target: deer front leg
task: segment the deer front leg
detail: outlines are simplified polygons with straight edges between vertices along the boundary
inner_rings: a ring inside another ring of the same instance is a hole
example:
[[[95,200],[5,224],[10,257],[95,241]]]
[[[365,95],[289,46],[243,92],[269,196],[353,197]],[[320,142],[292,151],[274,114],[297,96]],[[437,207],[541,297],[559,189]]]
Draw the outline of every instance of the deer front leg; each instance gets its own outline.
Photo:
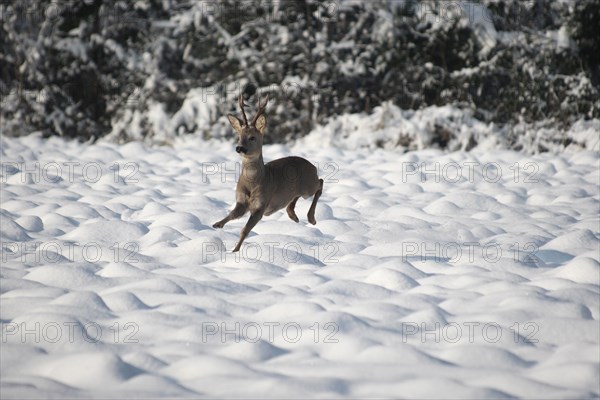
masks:
[[[252,213],[247,223],[242,230],[240,235],[240,239],[233,252],[239,251],[244,240],[248,234],[258,222],[262,217],[265,209],[261,209]]]
[[[214,229],[215,228],[222,228],[225,224],[231,220],[239,218],[245,214],[248,208],[246,204],[238,202],[236,202],[234,209],[230,212],[228,216],[222,220],[213,224]]]

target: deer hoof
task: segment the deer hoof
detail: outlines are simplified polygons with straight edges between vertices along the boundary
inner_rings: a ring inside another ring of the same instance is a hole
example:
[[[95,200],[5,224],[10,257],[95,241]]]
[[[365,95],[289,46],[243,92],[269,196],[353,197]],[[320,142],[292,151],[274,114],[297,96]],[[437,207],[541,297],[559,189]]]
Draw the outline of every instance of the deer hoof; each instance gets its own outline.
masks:
[[[216,223],[211,226],[214,228],[221,228],[225,225],[223,223],[219,222]]]
[[[299,220],[296,214],[295,216],[295,213],[292,213],[288,212],[288,215],[290,219],[297,223],[299,222]]]

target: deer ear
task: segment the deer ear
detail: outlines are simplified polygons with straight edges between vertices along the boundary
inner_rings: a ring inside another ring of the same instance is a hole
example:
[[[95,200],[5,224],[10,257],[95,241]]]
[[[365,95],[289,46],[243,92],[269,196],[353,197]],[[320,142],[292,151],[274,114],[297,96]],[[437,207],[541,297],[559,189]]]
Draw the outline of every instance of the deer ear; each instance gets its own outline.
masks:
[[[264,115],[260,115],[257,120],[255,124],[256,129],[258,130],[260,134],[264,134],[264,133],[267,123],[266,117]]]
[[[233,128],[237,133],[241,133],[242,129],[242,121],[233,115],[232,114],[228,114],[227,116],[230,123]]]

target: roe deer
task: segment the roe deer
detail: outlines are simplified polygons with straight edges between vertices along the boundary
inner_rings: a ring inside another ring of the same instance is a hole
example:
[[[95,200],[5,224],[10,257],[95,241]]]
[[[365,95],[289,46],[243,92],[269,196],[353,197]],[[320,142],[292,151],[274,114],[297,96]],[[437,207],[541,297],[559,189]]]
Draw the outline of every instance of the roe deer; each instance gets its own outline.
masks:
[[[242,157],[242,171],[236,187],[236,204],[232,211],[222,220],[214,224],[213,228],[221,228],[230,220],[240,218],[248,211],[252,214],[241,232],[239,241],[233,252],[237,252],[248,234],[263,216],[268,216],[285,207],[288,215],[294,222],[300,222],[294,210],[297,200],[301,197],[306,199],[314,195],[308,214],[308,220],[312,225],[316,224],[314,213],[317,202],[322,193],[323,179],[319,179],[316,167],[304,158],[298,157],[285,157],[264,164],[262,153],[263,138],[267,122],[264,112],[268,101],[268,95],[263,106],[258,98],[258,110],[252,121],[248,123],[244,109],[243,98],[240,94],[239,103],[243,120],[228,113],[229,122],[239,136],[236,150]]]

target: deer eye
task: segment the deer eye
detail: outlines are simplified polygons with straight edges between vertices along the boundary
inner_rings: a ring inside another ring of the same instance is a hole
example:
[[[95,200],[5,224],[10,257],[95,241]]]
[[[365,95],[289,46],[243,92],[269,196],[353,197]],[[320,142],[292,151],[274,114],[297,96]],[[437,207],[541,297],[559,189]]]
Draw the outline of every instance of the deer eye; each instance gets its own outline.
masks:
[[[249,138],[250,141],[255,141],[256,137],[255,139],[255,136],[252,136],[250,137]]]

